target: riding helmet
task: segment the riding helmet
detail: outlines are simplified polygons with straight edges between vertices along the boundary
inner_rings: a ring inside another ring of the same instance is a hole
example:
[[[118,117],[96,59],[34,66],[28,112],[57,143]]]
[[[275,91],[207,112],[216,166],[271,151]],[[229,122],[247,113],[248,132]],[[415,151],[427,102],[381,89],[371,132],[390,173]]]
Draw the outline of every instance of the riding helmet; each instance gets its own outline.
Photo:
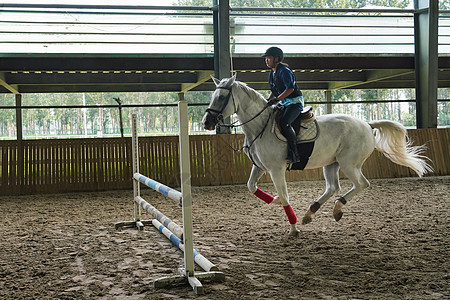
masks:
[[[262,56],[262,57],[271,56],[275,57],[279,57],[279,61],[281,62],[283,60],[284,56],[283,52],[280,48],[276,47],[271,47],[266,50],[266,51]]]

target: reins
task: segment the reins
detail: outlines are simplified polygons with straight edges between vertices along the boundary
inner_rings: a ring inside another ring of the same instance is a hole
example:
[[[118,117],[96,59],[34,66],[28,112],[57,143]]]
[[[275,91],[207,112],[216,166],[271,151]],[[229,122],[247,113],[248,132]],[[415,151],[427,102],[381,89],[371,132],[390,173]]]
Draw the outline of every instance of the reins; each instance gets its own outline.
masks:
[[[225,100],[225,104],[220,110],[210,109],[208,107],[207,111],[211,111],[218,114],[217,118],[220,122],[217,126],[228,128],[235,128],[235,138],[237,142],[237,133],[236,128],[247,124],[254,120],[262,114],[270,105],[265,105],[263,109],[254,116],[248,120],[242,123],[236,125],[238,120],[230,124],[223,124],[223,120],[222,113],[228,103],[229,100],[232,96],[234,108],[235,109],[234,114],[237,111],[233,95],[232,94],[232,87],[218,87],[216,88],[225,89],[230,91]],[[261,138],[269,122],[272,115],[272,112],[270,112],[268,118],[259,134],[257,134],[255,138],[248,144],[241,147],[237,149],[233,147],[228,143],[227,143],[230,148],[235,152],[239,152],[247,148],[249,157],[255,166],[259,167],[255,162],[251,155],[250,148],[257,139]]]
[[[250,119],[240,124],[235,125],[238,121],[238,120],[230,124],[224,124],[223,121],[222,113],[228,103],[231,97],[233,101],[234,111],[235,114],[237,110],[236,105],[234,100],[234,96],[232,94],[232,87],[216,87],[216,89],[224,89],[229,91],[228,95],[227,95],[223,106],[220,110],[218,109],[207,108],[206,111],[209,112],[213,112],[217,114],[217,119],[223,124],[217,124],[217,126],[221,127],[230,128],[234,128],[242,126],[254,120],[255,119],[265,111],[270,105],[266,105],[263,109]]]
[[[250,119],[246,121],[243,123],[235,125],[238,121],[236,121],[231,124],[219,124],[217,125],[221,127],[232,128],[236,128],[244,125],[254,120],[255,119],[265,111],[270,105],[266,105],[263,109]]]

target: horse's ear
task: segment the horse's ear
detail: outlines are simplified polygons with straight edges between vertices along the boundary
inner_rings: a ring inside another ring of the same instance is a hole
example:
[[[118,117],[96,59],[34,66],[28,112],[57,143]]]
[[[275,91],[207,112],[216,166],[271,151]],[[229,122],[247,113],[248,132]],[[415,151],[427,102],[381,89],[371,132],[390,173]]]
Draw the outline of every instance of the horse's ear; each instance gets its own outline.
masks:
[[[217,88],[218,84],[219,86],[220,81],[221,80],[219,80],[211,75],[210,75],[213,81]]]
[[[231,87],[234,83],[236,79],[236,73],[234,73],[234,74],[229,80],[227,84],[228,87]]]

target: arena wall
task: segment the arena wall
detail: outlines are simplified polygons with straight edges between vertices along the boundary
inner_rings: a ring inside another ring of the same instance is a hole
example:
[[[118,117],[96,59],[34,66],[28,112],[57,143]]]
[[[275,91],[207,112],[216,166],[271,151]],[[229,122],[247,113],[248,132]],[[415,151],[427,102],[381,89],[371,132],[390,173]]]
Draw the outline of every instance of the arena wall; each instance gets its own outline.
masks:
[[[96,191],[132,188],[131,153],[131,138],[69,139],[11,141],[0,141],[0,195]],[[191,181],[193,186],[246,184],[252,164],[243,152],[234,152],[231,147],[238,149],[243,145],[244,136],[240,135],[190,135]],[[152,136],[150,137],[140,137],[140,171],[169,186],[180,187],[178,141],[178,136]],[[431,159],[435,172],[428,176],[450,175],[450,128],[440,128],[438,129],[412,129],[407,132],[416,145],[426,144],[428,148],[425,155]],[[413,171],[392,163],[380,153],[375,151],[363,166],[364,174],[369,178],[392,178],[416,176]],[[306,180],[323,180],[322,169],[294,171],[287,172],[287,181]],[[260,181],[265,182],[271,180],[266,174]]]

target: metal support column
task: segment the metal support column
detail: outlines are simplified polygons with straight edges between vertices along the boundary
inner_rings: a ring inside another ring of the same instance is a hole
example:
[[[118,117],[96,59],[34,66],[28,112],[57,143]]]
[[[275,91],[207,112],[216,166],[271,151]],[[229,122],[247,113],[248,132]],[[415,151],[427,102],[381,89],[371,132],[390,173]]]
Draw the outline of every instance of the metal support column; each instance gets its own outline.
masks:
[[[414,17],[415,53],[416,98],[416,110],[417,128],[437,128],[437,99],[438,77],[438,1],[434,0],[414,0],[414,6],[416,10]]]
[[[16,105],[16,136],[18,141],[22,141],[23,139],[22,117],[22,96],[21,94],[17,94],[15,95]]]
[[[332,112],[332,104],[330,103],[331,101],[331,92],[330,90],[326,90],[325,93],[325,101],[327,102],[325,108],[325,114],[331,114]]]
[[[15,94],[16,106],[16,127],[17,149],[17,176],[18,182],[20,189],[20,193],[22,193],[24,180],[24,171],[25,165],[23,142],[22,109],[22,94]]]
[[[230,11],[229,0],[213,0],[213,10],[214,44],[214,58],[215,78],[221,79],[231,77],[231,68],[230,45]],[[231,132],[230,128],[218,127],[216,129],[216,133],[229,133]],[[230,123],[230,119],[226,118],[223,122],[228,124]]]

